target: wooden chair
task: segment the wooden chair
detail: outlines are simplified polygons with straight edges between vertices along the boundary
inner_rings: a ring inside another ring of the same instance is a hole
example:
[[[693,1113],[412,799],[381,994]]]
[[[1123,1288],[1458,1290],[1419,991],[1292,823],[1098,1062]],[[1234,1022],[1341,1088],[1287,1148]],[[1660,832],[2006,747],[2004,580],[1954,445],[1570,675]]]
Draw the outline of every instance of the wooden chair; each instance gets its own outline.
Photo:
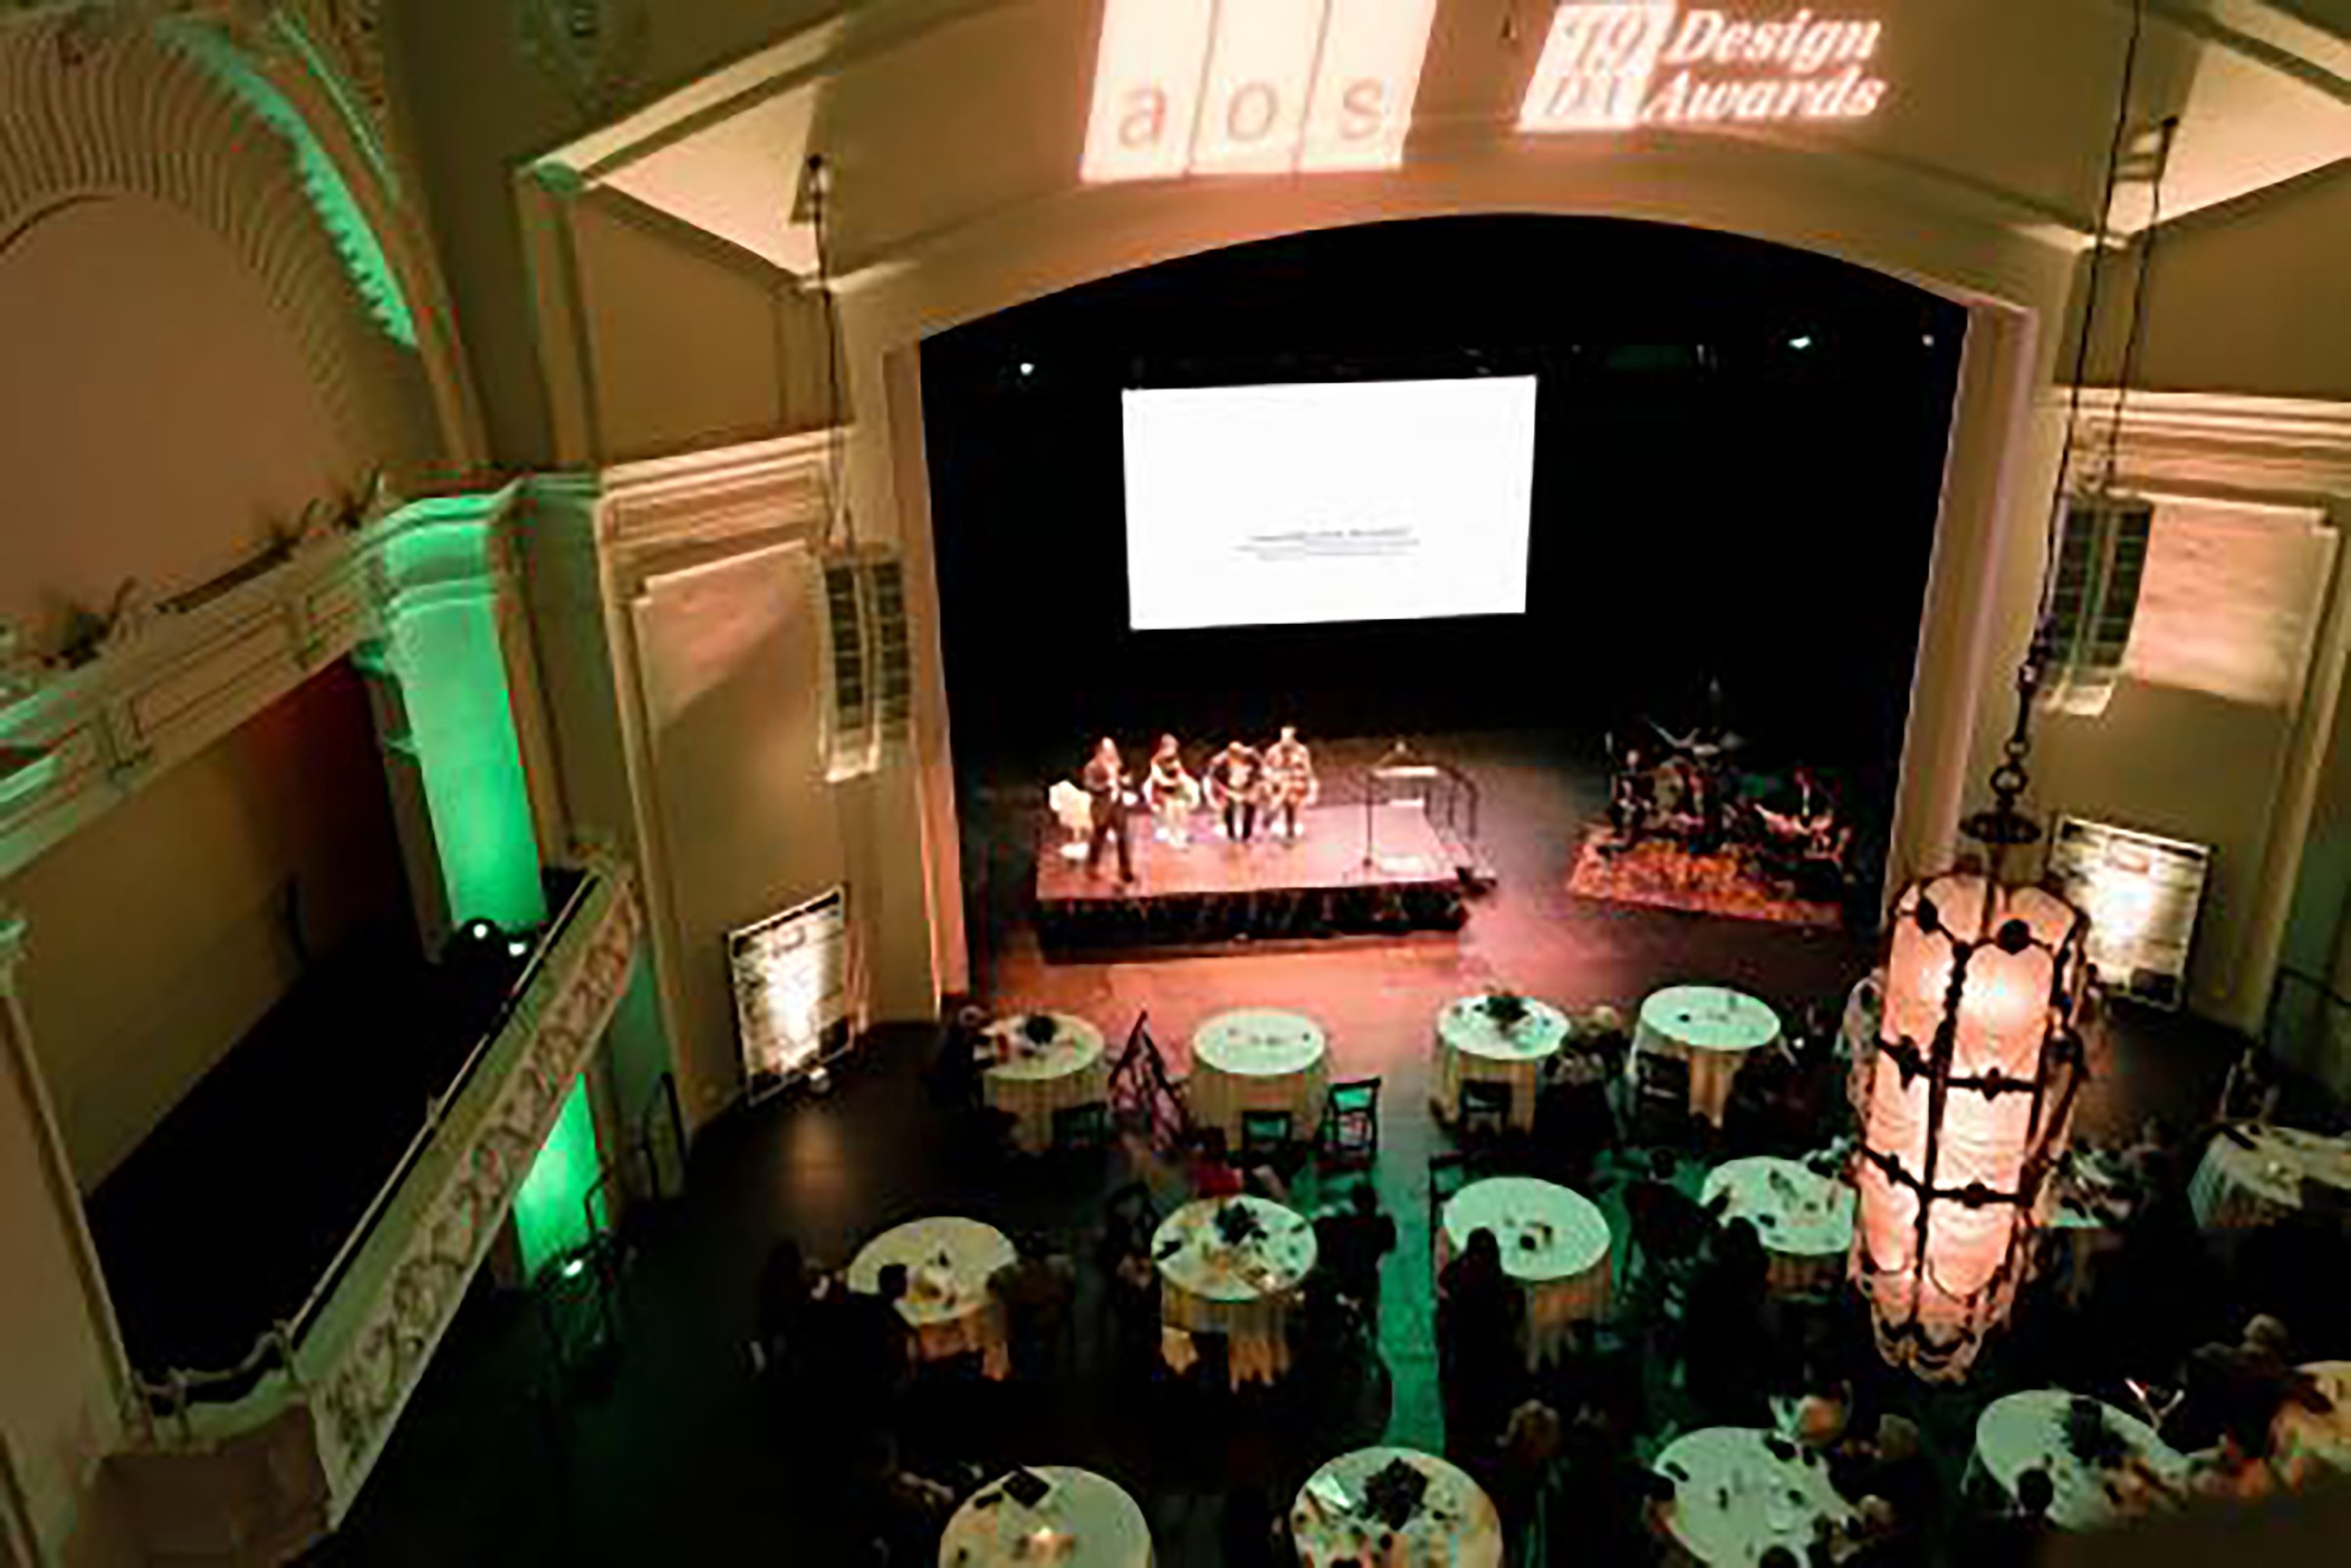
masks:
[[[1376,1158],[1379,1138],[1379,1101],[1381,1078],[1374,1077],[1330,1084],[1319,1135],[1320,1154],[1332,1160],[1369,1162]]]
[[[1668,1145],[1678,1143],[1688,1134],[1690,1119],[1691,1069],[1687,1059],[1656,1051],[1642,1051],[1635,1060],[1633,1119],[1635,1139],[1649,1145]]]
[[[1095,1101],[1053,1110],[1051,1124],[1051,1147],[1056,1152],[1097,1151],[1107,1147],[1111,1140],[1112,1129],[1108,1101]]]
[[[1293,1118],[1290,1112],[1278,1110],[1244,1110],[1241,1115],[1240,1154],[1244,1166],[1258,1160],[1271,1161],[1277,1164],[1288,1158],[1294,1147]]]
[[[1509,1138],[1513,1129],[1514,1085],[1505,1081],[1470,1078],[1460,1083],[1458,1130],[1464,1142],[1495,1143]]]
[[[1428,1179],[1427,1196],[1429,1227],[1432,1245],[1442,1223],[1442,1212],[1446,1203],[1470,1182],[1470,1172],[1466,1157],[1457,1151],[1431,1156],[1428,1162]]]

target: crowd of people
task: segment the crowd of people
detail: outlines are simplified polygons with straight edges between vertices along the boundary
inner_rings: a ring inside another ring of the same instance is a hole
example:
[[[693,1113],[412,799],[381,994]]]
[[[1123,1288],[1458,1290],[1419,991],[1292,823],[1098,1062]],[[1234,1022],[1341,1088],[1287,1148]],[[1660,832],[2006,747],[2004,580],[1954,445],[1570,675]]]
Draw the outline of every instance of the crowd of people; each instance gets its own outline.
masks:
[[[1645,1119],[1623,1014],[1595,1008],[1544,1066],[1533,1127],[1479,1158],[1574,1185],[1622,1216],[1613,1310],[1572,1330],[1564,1354],[1529,1364],[1526,1298],[1491,1230],[1474,1231],[1436,1274],[1433,1331],[1448,1454],[1482,1484],[1528,1559],[1640,1563],[1669,1554],[1675,1485],[1654,1463],[1674,1434],[1714,1427],[1757,1429],[1816,1457],[1847,1510],[1801,1550],[1775,1546],[1762,1562],[1895,1564],[2026,1560],[2052,1525],[2053,1478],[2036,1466],[1993,1486],[1969,1471],[1973,1427],[1880,1362],[1859,1297],[1840,1288],[1805,1296],[1775,1287],[1763,1233],[1698,1195],[1712,1164],[1747,1154],[1780,1154],[1835,1174],[1857,1135],[1843,1091],[1869,1011],[1867,996],[1795,1009],[1791,1027],[1743,1069],[1720,1118]],[[2153,1121],[2107,1148],[2081,1147],[2060,1184],[2112,1234],[2093,1254],[2053,1248],[1983,1373],[1980,1406],[2000,1391],[2060,1385],[2144,1414],[2166,1444],[2191,1458],[2184,1474],[2120,1463],[2108,1482],[2120,1509],[2168,1507],[2197,1496],[2244,1497],[2307,1481],[2310,1461],[2270,1451],[2279,1410],[2325,1403],[2299,1364],[2351,1352],[2351,1239],[2289,1226],[2222,1244],[2195,1223],[2187,1189],[2205,1136]],[[1377,1357],[1385,1295],[1409,1251],[1373,1181],[1237,1158],[1214,1129],[1199,1129],[1105,1201],[1081,1269],[1070,1252],[1032,1238],[988,1285],[1005,1315],[1017,1379],[1051,1375],[1081,1287],[1099,1306],[1103,1375],[1117,1388],[1166,1385],[1156,1225],[1176,1202],[1248,1193],[1313,1212],[1319,1257],[1291,1318],[1296,1356],[1282,1399],[1319,1399],[1347,1356]],[[759,1338],[769,1364],[835,1409],[886,1412],[870,1434],[839,1450],[887,1561],[928,1561],[943,1517],[980,1475],[931,1457],[890,1426],[913,1363],[895,1302],[905,1275],[887,1268],[870,1296],[810,1269],[790,1246],[780,1246],[760,1289]],[[1226,1563],[1288,1562],[1279,1488],[1251,1475],[1232,1486],[1223,1541]],[[2233,1072],[2220,1114],[2276,1109],[2272,1079],[2254,1063]],[[1222,1404],[1228,1395],[1210,1335],[1184,1382],[1198,1399]]]

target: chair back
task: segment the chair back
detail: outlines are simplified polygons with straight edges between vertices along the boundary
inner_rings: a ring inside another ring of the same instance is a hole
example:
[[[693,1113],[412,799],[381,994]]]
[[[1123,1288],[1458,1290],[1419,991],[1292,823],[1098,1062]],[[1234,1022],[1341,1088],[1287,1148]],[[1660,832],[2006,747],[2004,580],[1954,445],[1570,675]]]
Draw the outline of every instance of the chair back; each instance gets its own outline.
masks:
[[[1465,1157],[1459,1152],[1446,1152],[1429,1157],[1427,1197],[1429,1224],[1432,1242],[1442,1221],[1442,1212],[1446,1204],[1469,1182],[1469,1172]]]
[[[1293,1142],[1292,1113],[1280,1110],[1244,1110],[1241,1115],[1241,1151],[1242,1155],[1276,1154],[1286,1151]]]
[[[1463,1135],[1474,1137],[1498,1136],[1508,1132],[1511,1124],[1515,1095],[1514,1085],[1506,1081],[1470,1078],[1461,1082],[1459,1098],[1459,1121]]]
[[[1106,1147],[1110,1136],[1109,1107],[1106,1101],[1095,1101],[1057,1109],[1052,1112],[1051,1138],[1055,1150],[1091,1150]]]
[[[1691,1071],[1688,1059],[1665,1052],[1645,1049],[1637,1055],[1635,1074],[1637,1093],[1642,1100],[1669,1101],[1686,1105],[1690,1091]]]
[[[1331,1084],[1320,1133],[1323,1153],[1331,1156],[1367,1158],[1376,1154],[1378,1145],[1380,1077],[1372,1077]]]

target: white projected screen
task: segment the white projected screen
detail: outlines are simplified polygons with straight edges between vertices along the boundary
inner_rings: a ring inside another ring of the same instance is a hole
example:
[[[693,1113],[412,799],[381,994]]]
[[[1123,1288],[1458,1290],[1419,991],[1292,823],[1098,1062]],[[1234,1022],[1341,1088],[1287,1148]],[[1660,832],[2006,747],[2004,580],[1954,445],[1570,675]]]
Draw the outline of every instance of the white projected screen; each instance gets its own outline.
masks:
[[[1130,390],[1124,393],[1126,517],[1131,628],[1141,631],[1524,613],[1537,382],[1531,377]]]

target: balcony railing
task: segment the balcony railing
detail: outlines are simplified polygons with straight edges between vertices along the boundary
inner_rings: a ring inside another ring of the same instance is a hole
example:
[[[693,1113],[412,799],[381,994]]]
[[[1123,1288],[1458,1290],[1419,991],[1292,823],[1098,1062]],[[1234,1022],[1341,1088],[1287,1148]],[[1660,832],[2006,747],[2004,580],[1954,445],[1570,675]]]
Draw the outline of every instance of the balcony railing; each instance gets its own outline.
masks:
[[[628,981],[640,927],[631,873],[617,858],[594,855],[506,993],[494,1019],[427,1111],[402,1156],[294,1314],[264,1331],[239,1364],[140,1379],[135,1419],[149,1454],[211,1449],[298,1413],[307,1419],[330,1523],[348,1506],[497,1234],[524,1175]]]

